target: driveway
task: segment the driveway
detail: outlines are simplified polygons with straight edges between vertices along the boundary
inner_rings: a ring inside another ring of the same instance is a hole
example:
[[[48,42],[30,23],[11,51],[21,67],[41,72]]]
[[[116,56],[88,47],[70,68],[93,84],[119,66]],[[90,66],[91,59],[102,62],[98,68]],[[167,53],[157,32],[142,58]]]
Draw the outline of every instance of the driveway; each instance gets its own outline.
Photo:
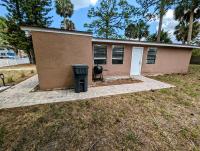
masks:
[[[133,78],[143,81],[138,83],[128,84],[116,85],[97,87],[92,87],[88,89],[88,92],[80,93],[74,93],[74,90],[61,90],[49,91],[35,92],[31,92],[33,89],[38,83],[38,79],[37,75],[36,75],[10,88],[0,93],[0,109],[7,108],[11,108],[25,106],[35,105],[39,104],[52,103],[58,102],[71,101],[86,99],[94,98],[98,97],[114,95],[120,94],[137,92],[153,90],[175,87],[172,85],[168,84],[142,76],[136,76]]]

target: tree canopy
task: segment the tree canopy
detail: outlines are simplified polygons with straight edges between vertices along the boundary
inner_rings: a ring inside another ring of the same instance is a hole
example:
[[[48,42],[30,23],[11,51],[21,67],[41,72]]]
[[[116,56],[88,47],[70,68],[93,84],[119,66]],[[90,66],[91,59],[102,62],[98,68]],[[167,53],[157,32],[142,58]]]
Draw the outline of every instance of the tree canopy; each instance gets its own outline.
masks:
[[[68,30],[73,30],[75,29],[75,25],[74,24],[69,18],[72,16],[73,12],[73,7],[74,7],[70,0],[57,0],[55,1],[56,13],[58,14],[65,19],[61,22],[61,28]]]
[[[147,18],[147,20],[151,20],[151,19],[156,17],[157,15],[159,18],[159,24],[158,28],[156,41],[159,42],[161,41],[161,34],[163,21],[163,17],[169,8],[173,5],[175,0],[136,0],[137,2],[140,6],[141,10],[144,13],[142,13],[145,18]]]
[[[4,17],[0,17],[0,46],[4,46],[8,45],[8,41],[4,38],[4,33],[7,32],[7,27],[8,29],[7,25],[6,20]]]
[[[187,38],[187,43],[190,43],[193,37],[192,38],[193,31],[193,27],[194,29],[193,25],[196,20],[197,22],[200,17],[200,1],[198,0],[178,0],[179,2],[177,6],[176,5],[175,14],[175,18],[181,22],[184,21],[189,23],[189,26]]]
[[[89,31],[93,31],[94,34],[100,37],[107,38],[111,38],[115,37],[115,38],[119,37],[119,32],[120,30],[124,30],[129,22],[133,15],[136,14],[136,8],[128,4],[129,3],[125,0],[101,0],[100,2],[100,6],[94,7],[96,8],[92,7],[88,12],[88,17],[90,18],[94,18],[94,20],[90,23],[86,23],[85,26]]]
[[[6,8],[8,12],[7,17],[8,20],[12,20],[11,19],[17,23],[15,24],[22,25],[29,25],[42,27],[46,27],[50,25],[52,23],[51,16],[48,16],[48,13],[52,10],[51,5],[51,0],[2,0],[2,4],[0,4]]]
[[[172,43],[172,41],[169,35],[169,33],[162,30],[161,33],[161,37],[160,42],[163,43]],[[156,42],[157,37],[157,33],[155,33],[151,35],[147,38],[147,41],[154,42]]]
[[[138,23],[134,24],[130,23],[132,24],[129,24],[125,30],[125,36],[129,38],[138,39],[140,41],[143,37],[147,38],[149,34],[149,25],[145,24],[147,23],[142,20],[139,20]]]
[[[32,38],[26,36],[25,32],[20,29],[20,25],[29,25],[41,27],[48,27],[51,23],[52,22],[51,17],[47,15],[50,12],[51,8],[51,0],[2,0],[2,4],[1,5],[5,7],[7,9],[8,13],[6,19],[7,32],[2,32],[3,36],[2,36],[4,40],[8,42],[8,45],[12,46],[15,51],[19,50],[20,49],[25,51],[28,55],[31,63],[35,63],[35,57],[33,48],[32,43]]]
[[[189,28],[189,23],[185,21],[181,21],[175,28],[175,32],[174,33],[176,37],[177,40],[182,42],[184,45],[187,41],[188,34]],[[192,39],[190,40],[194,40],[197,36],[199,34],[200,28],[200,23],[199,25],[198,21],[194,22],[193,24]]]

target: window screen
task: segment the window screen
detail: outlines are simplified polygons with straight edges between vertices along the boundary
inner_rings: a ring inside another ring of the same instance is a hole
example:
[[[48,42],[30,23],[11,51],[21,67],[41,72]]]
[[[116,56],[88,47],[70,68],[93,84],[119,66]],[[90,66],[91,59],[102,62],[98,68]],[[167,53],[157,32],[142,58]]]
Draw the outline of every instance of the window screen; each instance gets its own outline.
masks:
[[[157,48],[149,48],[147,56],[147,64],[155,64],[157,51]]]
[[[94,45],[94,64],[106,64],[107,60],[107,46],[105,45]]]
[[[124,46],[116,45],[114,45],[112,49],[112,64],[123,64],[124,52]]]

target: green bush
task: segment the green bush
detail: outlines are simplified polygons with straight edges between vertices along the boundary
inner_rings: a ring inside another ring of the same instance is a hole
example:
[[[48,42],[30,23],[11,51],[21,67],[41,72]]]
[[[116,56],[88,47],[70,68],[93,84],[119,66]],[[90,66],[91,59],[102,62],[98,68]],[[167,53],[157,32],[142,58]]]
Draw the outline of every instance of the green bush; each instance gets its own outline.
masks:
[[[200,49],[194,49],[192,52],[192,56],[200,56]]]
[[[7,83],[10,83],[14,82],[13,78],[14,77],[10,76],[8,77],[7,78]]]

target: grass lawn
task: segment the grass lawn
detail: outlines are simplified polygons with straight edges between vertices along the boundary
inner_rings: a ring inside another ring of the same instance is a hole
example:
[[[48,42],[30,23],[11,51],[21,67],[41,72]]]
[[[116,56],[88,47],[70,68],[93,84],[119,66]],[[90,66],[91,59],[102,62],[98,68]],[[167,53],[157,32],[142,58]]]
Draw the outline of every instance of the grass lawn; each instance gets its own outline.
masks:
[[[12,109],[6,109],[0,110],[0,150],[10,150],[23,151],[40,150],[44,151],[85,150],[100,150],[104,151],[117,150],[181,150],[200,150],[200,65],[192,65],[187,75],[169,75],[154,77],[156,79],[176,85],[176,88],[166,89],[154,91],[135,93],[90,99],[82,101],[41,105]]]
[[[3,73],[5,77],[5,83],[8,85],[12,85],[20,82],[36,74],[36,70],[34,65],[18,65],[14,66],[4,67],[0,68],[0,73]],[[1,78],[0,80],[0,87],[3,84]]]

